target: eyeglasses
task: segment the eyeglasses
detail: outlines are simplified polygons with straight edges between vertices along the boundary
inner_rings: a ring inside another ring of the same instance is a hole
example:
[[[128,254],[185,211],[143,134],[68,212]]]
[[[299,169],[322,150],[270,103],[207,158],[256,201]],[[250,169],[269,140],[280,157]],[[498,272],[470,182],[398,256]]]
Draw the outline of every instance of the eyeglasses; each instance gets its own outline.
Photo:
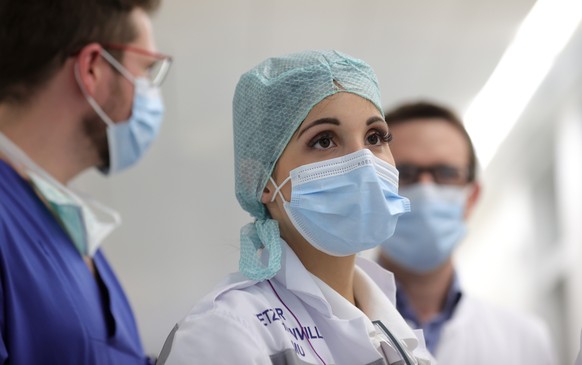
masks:
[[[138,47],[124,44],[112,44],[108,43],[103,45],[104,48],[115,50],[119,50],[141,54],[154,60],[148,68],[146,77],[152,86],[159,87],[163,82],[169,71],[172,61],[171,56],[146,50]],[[133,81],[136,78],[128,72],[126,68],[122,66],[119,62],[108,53],[103,52],[103,55],[115,68],[127,78]]]
[[[398,164],[397,168],[399,172],[399,185],[409,185],[418,182],[422,173],[427,172],[431,175],[433,180],[436,184],[447,185],[463,185],[467,183],[469,179],[469,172],[468,168],[460,168],[449,165],[442,164],[438,165],[426,166],[423,167],[411,164]]]

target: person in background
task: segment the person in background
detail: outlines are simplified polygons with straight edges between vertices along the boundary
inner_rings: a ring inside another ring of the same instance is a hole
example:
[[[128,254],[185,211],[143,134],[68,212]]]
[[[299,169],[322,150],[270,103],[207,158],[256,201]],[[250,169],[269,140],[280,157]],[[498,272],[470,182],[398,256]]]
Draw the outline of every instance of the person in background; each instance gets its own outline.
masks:
[[[256,219],[241,229],[240,269],[198,303],[170,334],[159,356],[159,365],[214,364],[326,364],[345,365],[382,364],[430,364],[433,360],[426,350],[421,335],[412,331],[393,305],[395,287],[392,275],[373,262],[356,256],[359,251],[378,246],[391,236],[398,217],[408,210],[408,202],[397,194],[398,177],[389,148],[391,135],[382,113],[378,83],[373,71],[365,62],[336,51],[307,51],[280,57],[270,58],[241,76],[234,95],[233,110],[236,192],[239,204]]]
[[[400,105],[384,113],[394,138],[391,147],[399,174],[400,194],[410,199],[411,211],[400,218],[393,236],[381,246],[378,262],[385,268],[393,272],[397,283],[397,309],[413,327],[423,329],[427,346],[439,363],[448,365],[467,364],[555,364],[547,330],[541,322],[524,314],[497,307],[472,297],[463,291],[452,260],[453,254],[465,235],[467,221],[479,198],[480,185],[476,178],[477,162],[472,142],[461,121],[452,110],[439,104],[426,101],[418,101]]]
[[[151,364],[142,347],[133,313],[120,284],[99,247],[104,238],[120,223],[119,214],[68,187],[68,183],[85,170],[95,166],[106,175],[116,173],[132,165],[140,158],[157,134],[162,120],[163,107],[158,88],[168,70],[170,58],[155,52],[150,14],[160,6],[156,0],[4,0],[0,5],[0,364],[123,365]]]

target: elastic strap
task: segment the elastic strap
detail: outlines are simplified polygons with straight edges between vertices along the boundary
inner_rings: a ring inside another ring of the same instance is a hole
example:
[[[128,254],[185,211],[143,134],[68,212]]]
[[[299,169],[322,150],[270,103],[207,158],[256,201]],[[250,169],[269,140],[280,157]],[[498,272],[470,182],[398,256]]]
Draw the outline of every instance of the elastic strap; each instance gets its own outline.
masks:
[[[272,197],[271,202],[274,202],[276,198],[277,194],[279,194],[282,200],[285,202],[285,199],[280,190],[290,179],[291,181],[291,176],[289,176],[282,182],[280,186],[278,186],[272,177],[269,178],[271,182],[275,187],[276,188]]]

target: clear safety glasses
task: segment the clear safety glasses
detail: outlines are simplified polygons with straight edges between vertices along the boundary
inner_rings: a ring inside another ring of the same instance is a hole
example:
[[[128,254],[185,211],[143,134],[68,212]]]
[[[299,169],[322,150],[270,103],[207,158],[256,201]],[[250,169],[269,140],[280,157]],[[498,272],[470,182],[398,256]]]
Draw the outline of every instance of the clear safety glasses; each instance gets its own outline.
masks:
[[[152,86],[158,87],[162,84],[168,73],[172,62],[171,56],[146,50],[138,47],[122,44],[108,44],[103,44],[103,47],[113,50],[118,50],[140,54],[151,59],[151,62],[147,70],[146,77]],[[108,52],[104,49],[102,52],[102,56],[110,62],[115,68],[118,71],[125,77],[132,81],[136,78],[118,61]]]

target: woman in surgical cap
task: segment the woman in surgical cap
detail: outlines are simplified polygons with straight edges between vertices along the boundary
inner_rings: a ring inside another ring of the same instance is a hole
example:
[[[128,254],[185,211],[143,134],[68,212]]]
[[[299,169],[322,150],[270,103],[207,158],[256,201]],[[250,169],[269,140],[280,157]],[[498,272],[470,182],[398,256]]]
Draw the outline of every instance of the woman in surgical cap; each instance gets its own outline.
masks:
[[[241,230],[241,253],[239,270],[199,302],[170,334],[159,357],[158,364],[176,365],[189,364],[328,364],[343,365],[378,364],[432,364],[432,358],[425,349],[422,334],[411,330],[394,307],[395,286],[392,275],[372,262],[357,256],[359,252],[383,244],[393,233],[398,216],[410,210],[408,201],[397,194],[398,176],[389,146],[392,137],[383,116],[377,79],[372,69],[362,61],[336,51],[309,51],[266,60],[241,76],[235,91],[233,107],[236,195],[241,206],[255,218]]]

